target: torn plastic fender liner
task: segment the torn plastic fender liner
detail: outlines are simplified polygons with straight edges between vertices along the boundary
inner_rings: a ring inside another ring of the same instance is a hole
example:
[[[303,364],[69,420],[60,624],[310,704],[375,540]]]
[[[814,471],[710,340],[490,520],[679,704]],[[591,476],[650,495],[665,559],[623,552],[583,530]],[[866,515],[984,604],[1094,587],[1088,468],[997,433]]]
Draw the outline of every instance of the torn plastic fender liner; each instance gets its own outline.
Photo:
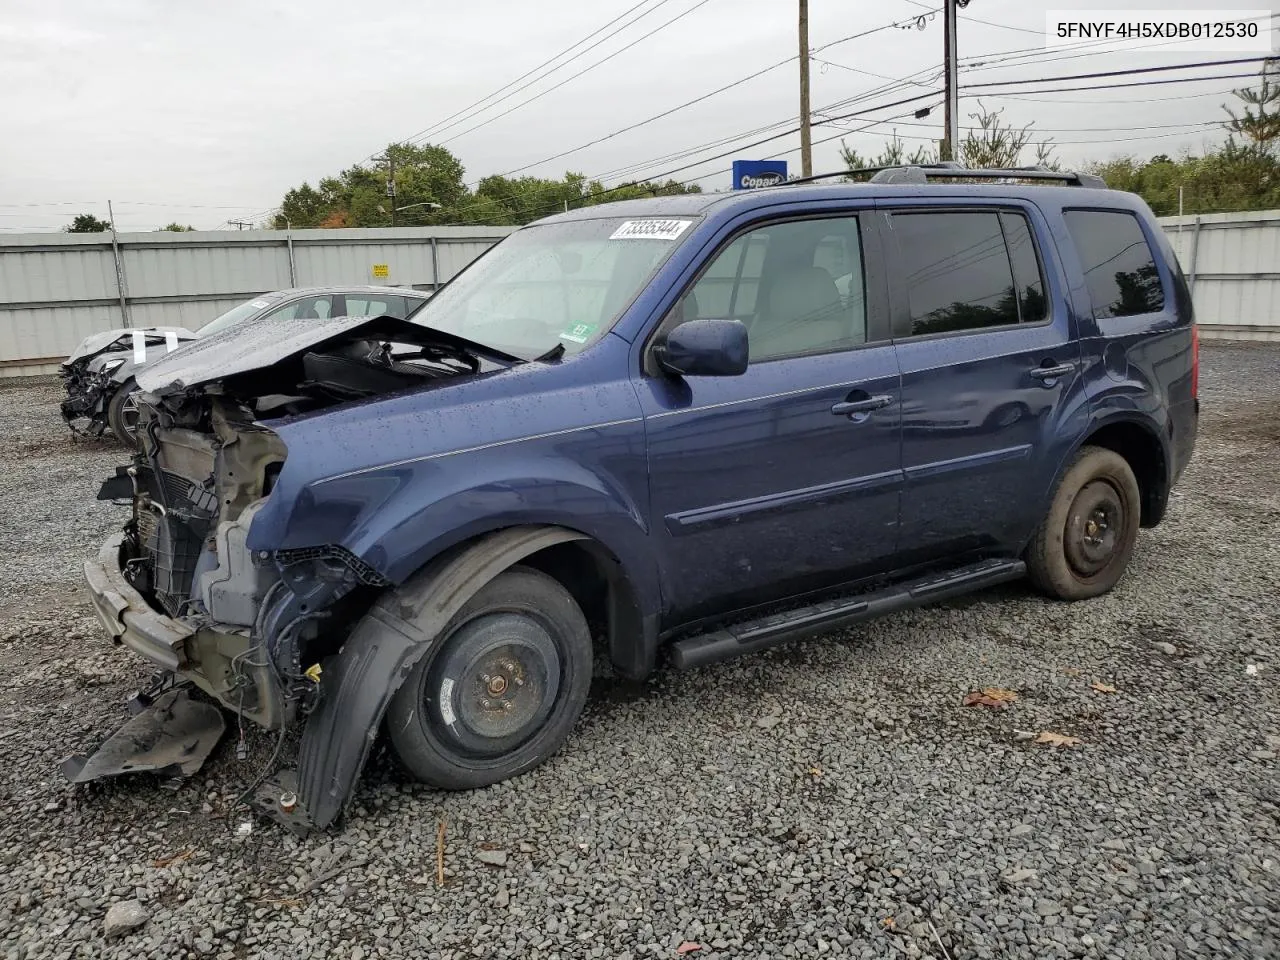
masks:
[[[132,718],[89,756],[71,756],[61,762],[60,770],[70,782],[81,783],[102,777],[147,771],[175,777],[190,777],[198,770],[220,740],[225,730],[225,719],[221,711],[211,704],[191,699],[186,689],[180,687],[166,692],[149,707]]]
[[[307,720],[301,741],[298,774],[298,796],[314,827],[326,827],[340,815],[348,802],[373,743],[386,708],[405,678],[452,618],[478,590],[504,570],[536,552],[557,544],[588,538],[583,534],[561,527],[525,526],[505,529],[446,553],[399,587],[385,594],[356,626],[333,661],[325,664],[319,704]]]

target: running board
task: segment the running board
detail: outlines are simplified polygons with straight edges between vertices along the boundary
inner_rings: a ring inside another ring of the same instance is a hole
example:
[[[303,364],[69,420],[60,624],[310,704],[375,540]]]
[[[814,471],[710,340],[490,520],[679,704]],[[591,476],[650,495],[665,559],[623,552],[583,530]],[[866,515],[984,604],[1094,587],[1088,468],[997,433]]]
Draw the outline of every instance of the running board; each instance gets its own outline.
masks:
[[[844,598],[839,597],[769,615],[679,640],[671,646],[671,661],[678,670],[690,669],[737,656],[756,652],[790,641],[902,610],[908,609],[1023,577],[1027,568],[1022,560],[986,560],[890,586],[877,591]]]

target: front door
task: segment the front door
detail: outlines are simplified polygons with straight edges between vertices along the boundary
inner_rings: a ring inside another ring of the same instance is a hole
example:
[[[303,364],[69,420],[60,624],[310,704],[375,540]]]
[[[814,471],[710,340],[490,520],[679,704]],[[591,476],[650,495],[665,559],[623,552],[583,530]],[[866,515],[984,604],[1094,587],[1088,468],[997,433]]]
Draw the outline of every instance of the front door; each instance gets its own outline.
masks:
[[[649,372],[638,384],[646,425],[650,474],[652,535],[660,553],[669,620],[681,622],[827,587],[890,563],[897,547],[900,476],[899,374],[889,329],[881,269],[867,270],[879,248],[864,249],[859,216],[848,215],[769,222],[740,233],[718,251],[669,316],[664,328],[693,318],[733,318],[748,326],[751,360],[746,374],[734,377],[673,377]]]
[[[904,488],[902,514],[903,561],[925,561],[970,552],[1007,554],[1021,548],[1039,520],[1061,459],[1087,424],[1087,408],[1079,367],[1080,355],[1060,273],[1038,254],[1046,237],[1031,210],[1016,207],[939,209],[934,203],[928,209],[896,208],[883,218],[895,316],[895,335],[902,374]]]

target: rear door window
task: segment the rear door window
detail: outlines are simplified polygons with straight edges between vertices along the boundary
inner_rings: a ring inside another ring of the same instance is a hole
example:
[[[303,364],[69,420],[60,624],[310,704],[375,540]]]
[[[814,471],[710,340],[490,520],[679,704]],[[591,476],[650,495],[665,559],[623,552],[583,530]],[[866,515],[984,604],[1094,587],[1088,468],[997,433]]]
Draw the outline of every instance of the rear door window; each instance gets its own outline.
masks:
[[[894,212],[891,221],[902,269],[901,278],[910,307],[912,337],[1013,325],[1023,320],[1021,302],[1027,305],[1026,323],[1044,319],[1043,285],[1026,221],[1020,214],[1011,215],[1011,227],[1020,225],[1025,235],[1015,243],[1026,279],[1015,278],[1012,254],[1015,245],[1007,243],[1000,213],[993,211]],[[1032,288],[1020,297],[1023,286]],[[1040,290],[1037,305],[1034,290]]]
[[[1082,265],[1096,319],[1158,312],[1164,308],[1164,293],[1153,253],[1136,216],[1126,211],[1065,210],[1064,217]]]

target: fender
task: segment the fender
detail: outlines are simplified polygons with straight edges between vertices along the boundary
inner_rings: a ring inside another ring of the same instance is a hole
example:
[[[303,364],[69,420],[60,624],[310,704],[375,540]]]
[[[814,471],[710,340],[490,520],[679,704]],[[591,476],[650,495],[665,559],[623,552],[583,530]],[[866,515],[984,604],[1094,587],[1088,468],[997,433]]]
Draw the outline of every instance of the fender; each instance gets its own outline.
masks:
[[[560,454],[554,444],[532,441],[498,448],[377,468],[311,482],[293,500],[269,501],[250,528],[249,547],[260,551],[338,544],[394,584],[401,584],[453,546],[500,529],[528,525],[557,526],[580,532],[609,551],[621,564],[645,613],[656,614],[662,607],[657,565],[648,531],[647,474],[640,431],[615,427],[554,439],[559,445],[574,444],[571,455]]]
[[[1042,495],[1041,502],[1047,505],[1067,469],[1078,453],[1098,431],[1104,428],[1121,424],[1135,426],[1151,437],[1160,447],[1162,453],[1165,480],[1150,506],[1153,512],[1153,523],[1143,525],[1155,525],[1163,516],[1171,486],[1169,481],[1171,465],[1171,452],[1167,436],[1156,421],[1134,409],[1109,412],[1102,415],[1094,414],[1079,439],[1069,447],[1057,466],[1051,486]],[[1149,506],[1144,504],[1144,512]]]
[[[484,584],[522,559],[549,546],[587,538],[581,533],[557,527],[525,526],[500,531],[436,559],[401,586],[385,593],[354,629],[338,654],[325,664],[320,688],[321,700],[304,727],[299,755],[297,796],[312,825],[325,828],[344,811],[371,748],[389,701],[447,623]]]

